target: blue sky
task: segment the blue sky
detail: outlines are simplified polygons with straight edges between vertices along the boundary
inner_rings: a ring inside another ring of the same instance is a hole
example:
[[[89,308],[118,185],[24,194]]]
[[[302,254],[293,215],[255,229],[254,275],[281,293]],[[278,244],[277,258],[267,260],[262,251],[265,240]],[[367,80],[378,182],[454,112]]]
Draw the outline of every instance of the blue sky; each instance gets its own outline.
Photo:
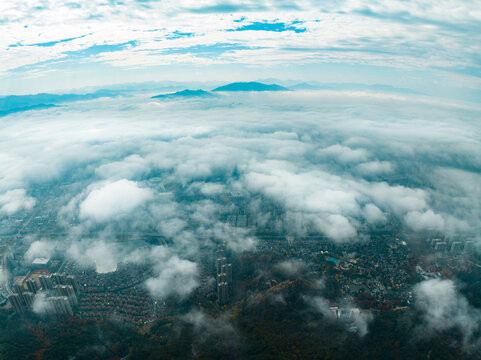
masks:
[[[0,4],[0,30],[3,35],[0,40],[0,77],[2,94],[60,91],[87,86],[100,86],[117,83],[159,80],[202,81],[230,81],[276,78],[281,80],[296,79],[305,81],[379,83],[408,88],[438,95],[470,93],[470,100],[476,99],[481,87],[481,4],[475,1],[334,1],[322,4],[317,1],[222,1],[214,0],[188,1],[124,0],[65,2],[57,0],[14,0]]]

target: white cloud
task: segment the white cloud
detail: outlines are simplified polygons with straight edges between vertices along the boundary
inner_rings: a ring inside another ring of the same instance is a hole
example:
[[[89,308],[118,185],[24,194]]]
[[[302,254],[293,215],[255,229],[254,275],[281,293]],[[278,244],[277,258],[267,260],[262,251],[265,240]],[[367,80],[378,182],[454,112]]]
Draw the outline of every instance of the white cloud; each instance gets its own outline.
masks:
[[[127,215],[135,209],[153,198],[152,190],[139,187],[137,183],[129,180],[122,179],[114,182],[103,185],[100,188],[92,190],[83,202],[79,205],[79,215],[81,219],[92,219],[96,221],[103,222],[110,220],[114,220]]]
[[[362,174],[367,175],[376,175],[380,174],[391,173],[393,170],[391,163],[387,161],[381,161],[383,162],[375,161],[371,161],[373,162],[368,162],[360,164],[355,168]]]
[[[51,75],[56,62],[88,63],[93,67],[107,64],[132,69],[143,69],[153,66],[187,64],[203,65],[212,64],[242,64],[268,67],[278,64],[300,64],[341,63],[392,67],[411,70],[449,68],[453,71],[479,67],[475,55],[479,52],[479,41],[468,41],[478,37],[479,10],[475,2],[449,1],[434,4],[415,1],[374,3],[367,1],[346,1],[323,5],[323,11],[312,1],[296,1],[287,9],[285,3],[269,1],[219,3],[215,1],[130,1],[100,4],[92,0],[83,1],[75,8],[59,0],[53,0],[40,6],[25,0],[11,1],[0,4],[2,19],[0,23],[2,56],[0,67],[5,72],[20,68],[28,76]],[[307,30],[303,32],[285,31],[230,31],[247,24],[265,21],[281,22],[289,26],[295,21],[303,21],[295,27]],[[88,52],[94,46],[113,46],[136,40],[136,46],[125,45],[116,49],[101,48]],[[202,51],[201,47],[217,46],[219,51]],[[467,71],[456,81],[461,82],[463,77],[476,78]],[[224,44],[233,44],[232,48],[221,51]],[[242,16],[246,18],[242,23],[234,22]],[[175,36],[174,31],[190,36]],[[366,81],[372,75],[369,70],[366,75]],[[31,46],[39,43],[47,46]],[[103,19],[109,19],[108,25]]]
[[[47,297],[45,293],[41,292],[42,293],[37,293],[34,298],[34,301],[32,307],[33,312],[40,315],[44,314],[50,311],[51,311],[51,306],[52,305],[47,302]]]
[[[217,339],[222,339],[222,341],[236,346],[238,341],[238,336],[236,331],[230,321],[228,313],[215,318],[210,316],[201,310],[192,310],[182,317],[182,320],[190,324],[192,324],[198,341],[203,342],[215,337]]]
[[[411,211],[420,211],[426,209],[428,206],[427,201],[428,195],[423,189],[413,189],[402,186],[391,186],[386,183],[375,183],[370,188],[369,192],[376,204],[390,210],[399,215]]]
[[[411,228],[416,231],[429,230],[433,230],[442,232],[445,226],[445,222],[442,216],[433,212],[431,209],[430,209],[425,212],[416,212],[418,211],[409,212],[405,217],[405,221],[407,225]]]
[[[112,162],[101,166],[96,169],[96,173],[105,178],[112,179],[130,179],[134,178],[138,176],[145,175],[149,168],[149,163],[139,155],[135,154],[125,158],[121,161],[116,162]]]
[[[361,311],[352,304],[348,303],[344,303],[338,306],[331,306],[328,300],[320,296],[312,296],[308,297],[304,297],[305,301],[311,305],[313,309],[319,312],[324,316],[332,321],[335,320],[344,322],[345,326],[349,328],[355,327],[358,334],[362,337],[368,333],[368,328],[369,324],[373,319],[373,315],[369,312]],[[343,309],[346,311],[352,312],[350,317],[346,319],[336,316],[331,308],[338,308]]]
[[[305,267],[305,265],[302,261],[293,259],[294,260],[286,260],[279,263],[275,265],[275,269],[282,272],[283,273],[288,276],[291,276],[299,274]]]
[[[95,264],[97,273],[107,273],[115,271],[117,268],[117,261],[113,253],[112,247],[103,242],[98,242],[92,247],[90,247],[86,250],[85,255],[88,259],[92,260]]]
[[[457,291],[455,283],[451,280],[444,280],[434,279],[421,282],[415,286],[416,300],[416,305],[424,314],[424,320],[427,327],[431,331],[439,332],[455,328],[461,329],[464,337],[464,345],[468,347],[477,347],[481,346],[481,339],[475,337],[476,332],[481,331],[481,311],[471,306],[468,302],[466,298]]]
[[[381,224],[385,222],[386,222],[387,218],[386,217],[383,213],[376,205],[372,204],[366,204],[364,208],[364,215],[369,224]]]
[[[26,189],[16,189],[8,191],[0,196],[0,213],[11,215],[21,210],[30,210],[35,206],[36,200],[30,196],[26,195]]]
[[[102,240],[95,240],[87,239],[80,242],[75,242],[70,245],[66,252],[68,257],[81,265],[87,267],[93,266],[97,273],[107,273],[115,271],[117,269],[118,261],[118,250],[115,244],[113,243]]]
[[[31,243],[30,246],[24,255],[25,260],[30,261],[34,260],[34,259],[39,257],[50,258],[55,248],[55,243],[44,240],[38,240]]]
[[[368,160],[369,155],[368,151],[364,149],[352,149],[346,146],[341,146],[343,145],[336,144],[318,151],[317,154],[321,157],[333,158],[340,162],[345,163],[360,162]]]
[[[145,284],[153,297],[161,298],[173,295],[181,296],[185,296],[187,295],[198,286],[197,275],[197,266],[195,263],[188,260],[181,259],[176,256],[173,256],[168,259],[163,261],[155,265],[156,276],[148,279]]]

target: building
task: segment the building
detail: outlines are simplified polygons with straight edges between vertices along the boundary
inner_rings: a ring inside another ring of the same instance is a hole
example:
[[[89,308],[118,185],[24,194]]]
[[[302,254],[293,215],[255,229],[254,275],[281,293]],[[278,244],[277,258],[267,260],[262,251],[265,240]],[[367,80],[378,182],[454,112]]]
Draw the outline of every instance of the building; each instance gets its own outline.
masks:
[[[17,294],[21,295],[25,290],[24,286],[18,283],[14,283],[12,287],[12,291]]]
[[[228,285],[226,282],[222,282],[218,284],[217,291],[218,303],[221,304],[226,304],[228,300]]]
[[[50,258],[36,258],[32,261],[31,266],[32,268],[37,269],[44,269],[48,267],[50,263]]]
[[[229,263],[229,264],[224,265],[221,271],[227,275],[227,282],[230,283],[232,282],[232,264]]]
[[[226,253],[224,249],[225,245],[221,244],[216,252],[216,258],[217,292],[217,297],[218,303],[222,305],[227,303],[229,299],[229,295],[232,289],[232,264],[227,263],[227,258],[223,255]]]
[[[33,279],[27,279],[25,283],[27,287],[28,291],[34,294],[36,294],[39,290],[39,288],[37,282]]]
[[[217,283],[219,284],[223,282],[227,282],[227,275],[225,273],[221,273],[217,275]]]
[[[222,273],[222,266],[225,265],[226,265],[227,261],[226,257],[221,257],[216,259],[216,269],[217,275],[221,273]]]
[[[51,276],[45,275],[40,275],[38,279],[39,279],[40,285],[42,289],[42,290],[47,291],[53,289],[53,282]]]
[[[471,254],[474,250],[475,246],[474,245],[474,241],[469,241],[471,240],[465,242],[465,244],[464,249],[467,254]]]
[[[53,288],[57,295],[63,297],[67,297],[71,306],[74,306],[78,304],[77,296],[76,295],[74,290],[72,286],[68,285],[55,285]]]
[[[73,315],[73,312],[69,301],[67,297],[63,296],[60,296],[56,297],[50,297],[46,299],[48,306],[47,312],[52,314],[59,315]]]
[[[30,292],[26,292],[22,294],[23,302],[24,300],[26,310],[30,311],[33,309],[33,305],[35,296],[35,294]]]
[[[450,249],[451,253],[459,254],[460,253],[464,250],[464,244],[460,242],[453,242]]]
[[[67,285],[67,277],[65,274],[59,273],[55,273],[51,275],[53,282],[54,285]]]
[[[74,276],[70,275],[66,278],[67,285],[73,286],[72,287],[76,295],[78,296],[80,290],[76,280]]]
[[[437,251],[446,251],[448,248],[448,244],[446,242],[442,241],[440,242],[436,242],[434,246],[434,249]]]
[[[9,249],[7,245],[0,245],[0,286],[5,286],[3,287],[9,288],[10,284],[10,275],[8,263],[8,258],[7,254]]]
[[[23,304],[23,302],[19,294],[11,294],[10,296],[9,294],[8,300],[14,310],[17,314],[24,312],[25,308]]]

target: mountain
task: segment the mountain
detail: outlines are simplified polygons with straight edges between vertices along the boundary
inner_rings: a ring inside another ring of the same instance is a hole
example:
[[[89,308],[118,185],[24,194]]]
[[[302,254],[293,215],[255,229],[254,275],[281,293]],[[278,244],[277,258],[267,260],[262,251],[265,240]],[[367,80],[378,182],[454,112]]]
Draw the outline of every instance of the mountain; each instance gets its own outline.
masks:
[[[370,84],[348,83],[309,83],[303,82],[289,87],[293,90],[325,90],[348,91],[365,91],[387,93],[419,94],[418,95],[423,93],[421,93],[408,88],[403,88],[395,87],[390,85],[382,84]]]
[[[207,91],[201,90],[196,90],[184,89],[186,90],[179,91],[174,93],[162,94],[150,97],[154,99],[176,98],[185,98],[202,97],[206,98],[209,97],[213,97],[217,96]]]
[[[9,114],[31,110],[37,110],[49,108],[56,106],[57,104],[70,102],[90,100],[105,97],[113,97],[122,95],[118,92],[107,90],[99,90],[92,93],[82,94],[56,94],[42,93],[30,95],[16,95],[0,96],[0,116],[5,116]]]
[[[54,107],[58,107],[60,105],[48,104],[36,104],[34,105],[17,107],[11,108],[6,109],[8,110],[4,110],[0,109],[0,117],[9,115],[10,114],[21,112],[33,110],[39,110],[46,109]]]
[[[301,82],[303,83],[299,83],[290,87],[293,90],[312,90],[321,89],[321,87],[320,86],[309,84],[311,83]]]
[[[237,82],[233,83],[218,87],[211,91],[234,91],[232,92],[239,91],[288,91],[289,89],[279,85],[275,84],[265,84],[257,82]]]

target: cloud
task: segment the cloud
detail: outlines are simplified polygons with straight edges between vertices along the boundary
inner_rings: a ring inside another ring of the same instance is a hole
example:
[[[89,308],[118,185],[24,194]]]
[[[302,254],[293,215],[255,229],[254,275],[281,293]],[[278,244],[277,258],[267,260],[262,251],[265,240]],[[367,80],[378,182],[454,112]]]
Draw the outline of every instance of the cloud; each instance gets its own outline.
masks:
[[[368,151],[364,149],[352,149],[348,147],[337,144],[328,147],[320,150],[316,153],[321,157],[332,158],[343,163],[360,162],[368,160],[369,155]]]
[[[28,116],[12,115],[2,119],[0,141],[0,186],[3,193],[22,189],[35,198],[66,237],[59,240],[57,249],[68,249],[68,256],[102,272],[111,271],[124,261],[133,261],[133,248],[144,242],[145,248],[135,261],[148,265],[154,273],[149,283],[152,293],[158,296],[187,296],[196,287],[197,261],[204,251],[214,251],[217,243],[223,240],[231,252],[253,251],[264,234],[274,234],[296,239],[307,235],[324,236],[338,243],[368,238],[370,227],[399,223],[407,235],[434,231],[449,235],[477,238],[480,230],[478,192],[480,141],[475,135],[479,110],[436,102],[428,104],[417,99],[370,94],[308,91],[279,94],[234,94],[212,99],[151,104],[149,95],[141,93],[126,98],[103,98],[71,103],[55,110],[33,111]],[[356,166],[373,161],[392,164],[390,173],[362,175]],[[158,246],[143,240],[151,237],[162,245],[168,255],[157,257]],[[186,288],[177,292],[172,285],[177,276],[185,280]],[[37,236],[33,239],[43,239],[40,225]],[[45,220],[33,218],[31,224]]]
[[[295,2],[275,1],[220,2],[216,1],[133,1],[96,3],[92,0],[84,1],[78,7],[58,0],[50,1],[48,6],[39,7],[25,0],[19,0],[14,3],[2,3],[0,27],[3,36],[0,45],[3,55],[0,64],[12,87],[27,86],[27,79],[48,82],[51,87],[59,88],[58,80],[68,78],[70,69],[87,74],[94,72],[98,78],[73,80],[84,85],[118,79],[119,75],[112,67],[122,67],[125,82],[140,78],[147,80],[163,77],[162,65],[170,65],[181,76],[192,78],[195,74],[192,64],[206,68],[220,77],[229,72],[216,71],[218,65],[232,65],[239,74],[252,74],[251,63],[262,68],[261,74],[273,67],[281,74],[290,71],[288,78],[301,73],[306,80],[315,77],[325,79],[322,70],[337,64],[345,64],[346,72],[326,70],[327,78],[345,81],[361,78],[371,85],[373,76],[396,85],[390,71],[385,72],[384,67],[406,72],[406,76],[413,85],[422,88],[427,84],[438,93],[450,88],[450,93],[456,93],[455,88],[468,82],[476,82],[479,91],[479,47],[478,42],[467,39],[479,37],[479,15],[475,3],[451,0],[437,6],[421,4],[417,1],[376,3],[365,1],[338,1],[323,5],[322,10],[310,0],[300,0]],[[291,70],[291,65],[317,66],[316,72]],[[439,75],[445,80],[444,90],[435,89]],[[106,27],[103,18],[119,25],[114,28]],[[236,44],[237,49],[225,48],[224,44]],[[209,54],[194,50],[209,47]],[[175,34],[189,34],[189,36],[172,36]],[[353,65],[358,71],[352,75]],[[421,72],[424,81],[418,80]]]
[[[409,212],[405,217],[405,221],[407,225],[415,231],[430,230],[438,231],[442,232],[445,226],[445,222],[442,216],[433,212],[432,210],[428,210],[425,212]]]
[[[383,212],[375,205],[373,204],[366,204],[364,208],[364,216],[368,223],[373,224],[380,224],[385,223],[387,219]]]
[[[305,265],[302,261],[293,259],[295,260],[286,260],[279,263],[275,265],[275,269],[283,273],[288,276],[291,276],[299,274],[305,267]]]
[[[369,162],[363,163],[358,165],[356,169],[362,174],[365,175],[375,175],[389,173],[393,171],[391,163],[387,161],[380,162],[376,161],[371,161],[373,162]]]
[[[127,157],[120,161],[115,162],[111,162],[100,166],[95,170],[97,174],[103,177],[111,180],[116,179],[122,180],[123,179],[132,179],[144,175],[148,172],[149,166],[149,161],[136,154]]]
[[[31,243],[30,246],[23,256],[25,260],[30,262],[36,258],[40,257],[49,258],[51,257],[55,248],[55,243],[43,240],[38,240]]]
[[[26,195],[26,189],[16,189],[14,190],[10,190],[1,195],[0,196],[0,213],[4,213],[10,215],[22,210],[31,210],[35,206],[36,200],[33,198]]]
[[[195,263],[188,260],[181,259],[176,256],[173,256],[168,259],[157,264],[154,268],[156,276],[148,279],[145,284],[151,295],[156,298],[162,298],[173,295],[180,296],[185,296],[187,295],[198,286],[197,275],[197,266]]]
[[[79,215],[81,219],[92,219],[98,222],[102,222],[126,216],[136,208],[142,205],[153,198],[153,194],[150,189],[139,188],[138,183],[123,179],[103,185],[100,188],[92,190],[83,202],[79,205]]]
[[[315,311],[320,312],[323,316],[332,321],[340,321],[348,330],[357,332],[360,337],[364,337],[368,332],[369,323],[373,320],[373,315],[369,312],[361,311],[352,304],[344,301],[342,305],[336,306],[331,306],[329,301],[320,296],[305,296],[304,299]],[[342,315],[338,314],[340,310],[344,314]]]
[[[429,331],[434,332],[440,332],[452,329],[458,329],[462,332],[463,336],[464,345],[469,348],[475,348],[481,346],[481,340],[478,336],[481,329],[481,311],[471,306],[465,297],[459,293],[453,280],[446,280],[432,279],[420,283],[415,286],[416,302],[416,306],[423,312],[424,322]]]
[[[384,182],[373,184],[369,190],[369,192],[375,202],[382,207],[390,210],[399,215],[411,211],[418,211],[426,209],[428,206],[427,202],[428,194],[422,189],[413,189],[403,186],[391,186]]]
[[[51,311],[51,304],[48,303],[46,294],[43,292],[39,293],[35,295],[32,307],[32,311],[37,314],[42,315],[47,313]]]
[[[117,269],[118,261],[118,250],[115,244],[101,240],[82,240],[84,241],[72,243],[65,254],[71,259],[83,266],[88,267],[93,266],[98,273],[107,273],[115,271]]]
[[[198,341],[201,343],[213,338],[220,339],[229,345],[236,345],[239,340],[239,337],[235,329],[229,320],[229,314],[224,314],[216,318],[210,316],[201,310],[192,310],[182,317],[183,321],[192,325]]]
[[[92,247],[90,247],[86,250],[85,255],[88,259],[92,260],[95,264],[97,273],[106,273],[115,271],[117,268],[117,262],[112,253],[112,248],[103,242],[98,242]]]

